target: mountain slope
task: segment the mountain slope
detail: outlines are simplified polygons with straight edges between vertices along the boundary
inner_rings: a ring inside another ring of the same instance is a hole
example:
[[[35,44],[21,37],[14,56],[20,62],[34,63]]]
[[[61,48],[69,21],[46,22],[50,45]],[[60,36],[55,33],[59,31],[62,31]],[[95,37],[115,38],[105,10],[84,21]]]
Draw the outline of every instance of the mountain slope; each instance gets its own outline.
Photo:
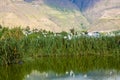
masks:
[[[99,18],[99,20],[92,24],[90,29],[88,30],[91,31],[109,31],[120,30],[120,10],[118,9],[109,9],[111,10],[106,10],[103,15]]]
[[[70,0],[71,2],[76,4],[80,9],[82,12],[87,10],[88,9],[92,8],[92,6],[93,8],[95,4],[101,0]]]
[[[94,12],[98,15],[94,16],[97,18],[93,18],[94,23],[93,21],[92,25],[94,26],[91,26],[90,30],[94,29],[92,30],[95,31],[107,31],[120,30],[120,1],[118,0],[106,0],[102,1],[95,5],[95,6],[99,6],[95,8],[93,8],[92,12]],[[88,13],[90,13],[90,12],[88,10]],[[91,13],[92,15],[93,14],[95,13]]]
[[[23,27],[29,26],[32,28],[44,29],[52,31],[58,31],[56,32],[63,31],[69,31],[69,29],[74,28],[77,30],[89,29],[87,30],[90,31],[107,31],[116,30],[120,29],[120,0],[0,0],[0,24],[1,24],[5,26],[17,26],[21,25]]]
[[[78,6],[84,15],[88,20],[91,24],[89,30],[87,31],[109,31],[116,30],[120,29],[120,0],[74,0],[74,2],[77,6],[78,4]]]
[[[77,6],[70,2],[69,0],[64,3],[64,0],[36,0],[28,2],[27,2],[23,0],[4,0],[0,1],[1,6],[0,7],[0,23],[1,25],[13,27],[14,26],[19,26],[21,25],[23,27],[30,26],[32,28],[45,29],[47,30],[59,32],[60,31],[69,31],[69,29],[74,28],[77,30],[81,30],[83,28],[87,28],[89,24],[86,18],[82,15]]]

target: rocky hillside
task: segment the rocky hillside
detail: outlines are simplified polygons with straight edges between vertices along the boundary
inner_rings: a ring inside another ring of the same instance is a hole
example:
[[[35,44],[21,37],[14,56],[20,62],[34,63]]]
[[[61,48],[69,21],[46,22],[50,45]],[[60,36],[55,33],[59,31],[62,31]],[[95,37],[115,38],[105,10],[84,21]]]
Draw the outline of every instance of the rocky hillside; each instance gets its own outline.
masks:
[[[78,4],[78,6],[84,15],[88,20],[91,24],[90,26],[92,27],[88,30],[91,31],[109,31],[116,30],[120,29],[120,0],[72,0],[77,6]]]
[[[85,17],[83,16],[79,10],[79,9],[76,5],[72,3],[68,0],[69,1],[64,2],[64,0],[30,0],[32,1],[26,0],[0,0],[0,5],[1,3],[0,10],[0,23],[1,25],[13,27],[20,26],[24,27],[29,26],[32,28],[44,29],[57,32],[62,31],[68,31],[72,28],[76,28],[74,29],[79,30],[86,29],[88,27],[89,23]]]
[[[29,26],[32,28],[45,29],[47,30],[59,32],[60,31],[68,31],[72,28],[74,28],[79,31],[80,30],[88,29],[88,31],[107,31],[116,30],[120,29],[120,0],[0,0],[0,24],[6,26],[12,26],[10,27],[16,26],[20,26],[24,27]]]
[[[90,9],[90,8],[94,7],[95,4],[101,0],[70,0],[72,3],[75,3],[80,9],[83,12],[83,11],[86,11],[87,9]],[[102,0],[101,1],[102,1]]]

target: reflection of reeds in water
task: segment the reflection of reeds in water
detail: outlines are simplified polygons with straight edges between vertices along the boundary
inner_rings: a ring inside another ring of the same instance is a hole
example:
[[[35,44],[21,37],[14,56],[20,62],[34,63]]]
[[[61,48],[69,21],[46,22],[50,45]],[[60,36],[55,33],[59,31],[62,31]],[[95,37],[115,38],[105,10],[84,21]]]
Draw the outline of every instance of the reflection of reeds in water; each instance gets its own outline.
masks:
[[[119,45],[120,36],[111,36],[113,37],[108,36],[92,37],[87,36],[85,35],[81,36],[73,35],[73,36],[65,32],[64,32],[57,34],[49,32],[43,31],[44,30],[37,31],[39,30],[33,31],[27,30],[23,30],[19,28],[10,29],[4,28],[3,27],[0,31],[0,62],[3,63],[7,64],[10,63],[18,63],[20,59],[30,57],[38,57],[53,56],[60,56],[64,57],[77,55],[81,56],[82,55],[90,56],[89,55],[110,56],[119,56],[120,50],[120,43]]]
[[[15,80],[15,79],[19,80],[23,80],[23,79],[26,75],[31,73],[34,70],[36,70],[42,73],[43,72],[47,72],[52,71],[58,74],[58,75],[61,74],[66,74],[66,72],[70,73],[74,72],[75,73],[81,73],[86,74],[88,72],[93,71],[97,71],[102,70],[107,71],[108,69],[108,71],[113,69],[119,71],[120,69],[119,65],[120,61],[119,57],[103,56],[105,57],[97,56],[81,56],[77,57],[79,56],[75,56],[71,57],[43,57],[38,59],[38,58],[32,61],[31,59],[30,61],[23,63],[25,64],[19,65],[11,65],[7,67],[2,67],[1,65],[0,70],[0,80]]]

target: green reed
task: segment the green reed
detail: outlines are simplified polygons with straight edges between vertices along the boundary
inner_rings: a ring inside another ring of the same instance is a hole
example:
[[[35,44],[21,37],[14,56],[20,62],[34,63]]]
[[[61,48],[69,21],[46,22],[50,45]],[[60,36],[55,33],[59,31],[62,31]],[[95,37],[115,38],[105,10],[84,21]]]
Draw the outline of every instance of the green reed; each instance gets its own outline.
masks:
[[[69,56],[78,55],[76,56],[85,55],[91,55],[108,56],[120,56],[120,36],[116,35],[117,36],[106,36],[92,37],[85,35],[80,36],[74,35],[70,35],[69,33],[63,32],[55,34],[56,33],[49,32],[42,30],[36,31],[24,30],[20,28],[16,28],[10,29],[6,28],[2,28],[0,31],[0,62],[3,64],[18,63],[20,60],[31,57],[52,56]]]

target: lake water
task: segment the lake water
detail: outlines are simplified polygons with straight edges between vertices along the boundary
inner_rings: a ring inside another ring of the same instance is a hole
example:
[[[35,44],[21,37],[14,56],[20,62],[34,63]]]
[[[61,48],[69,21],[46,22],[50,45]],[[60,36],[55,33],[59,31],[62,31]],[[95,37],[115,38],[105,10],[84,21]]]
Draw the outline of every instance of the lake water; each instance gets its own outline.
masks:
[[[17,64],[11,65],[7,67],[1,66],[0,69],[0,80],[120,80],[120,64],[119,66],[120,61],[119,57],[115,57],[95,56],[86,56],[78,57],[74,56],[72,57],[41,57],[38,59],[34,59],[30,58],[26,59],[26,61],[22,64]]]
[[[91,71],[87,73],[82,74],[84,73],[74,73],[73,71],[67,72],[64,74],[59,74],[52,72],[40,72],[36,70],[33,70],[31,73],[26,75],[24,79],[25,80],[120,80],[120,73],[115,70],[103,71],[105,70],[101,71],[103,70],[99,71]]]

